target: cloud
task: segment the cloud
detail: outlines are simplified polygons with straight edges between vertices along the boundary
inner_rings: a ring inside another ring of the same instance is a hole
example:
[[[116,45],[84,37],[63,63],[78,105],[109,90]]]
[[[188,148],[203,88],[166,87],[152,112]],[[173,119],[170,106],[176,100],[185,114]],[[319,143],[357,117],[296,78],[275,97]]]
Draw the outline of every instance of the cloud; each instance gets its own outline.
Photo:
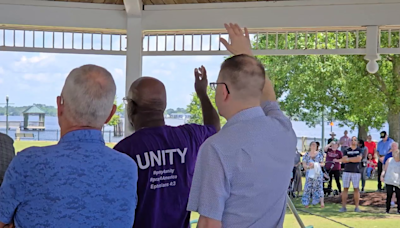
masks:
[[[18,67],[42,67],[47,66],[54,62],[55,62],[55,54],[45,53],[39,53],[39,55],[37,55],[30,57],[22,56],[20,60],[14,63],[15,66]]]
[[[40,73],[36,74],[25,74],[23,75],[23,79],[28,80],[41,82],[45,82],[49,81],[49,78],[50,76],[46,74]]]
[[[124,70],[119,68],[115,68],[113,71],[113,75],[115,79],[120,79],[125,78],[125,74]]]

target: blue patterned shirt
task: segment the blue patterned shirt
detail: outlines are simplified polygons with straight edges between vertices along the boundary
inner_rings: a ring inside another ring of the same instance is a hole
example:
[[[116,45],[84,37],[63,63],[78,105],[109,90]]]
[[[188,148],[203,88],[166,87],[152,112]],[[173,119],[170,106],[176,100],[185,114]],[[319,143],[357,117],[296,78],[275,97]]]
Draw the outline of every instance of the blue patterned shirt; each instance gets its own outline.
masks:
[[[7,224],[13,221],[17,227],[55,227],[59,228],[68,227],[106,227],[131,228],[133,224],[137,198],[136,192],[137,178],[137,167],[135,162],[128,156],[105,146],[101,132],[97,130],[79,130],[70,132],[63,136],[57,145],[45,147],[32,147],[18,153],[9,166],[0,190],[0,222]]]
[[[216,134],[207,139],[200,149],[197,160],[187,210],[199,212],[203,216],[223,222],[221,227],[234,228],[252,227],[257,228],[273,228],[282,227],[285,215],[287,191],[293,167],[293,161],[295,156],[297,140],[290,121],[281,111],[277,102],[265,102],[262,107],[251,108],[240,112],[227,121],[224,127]]]

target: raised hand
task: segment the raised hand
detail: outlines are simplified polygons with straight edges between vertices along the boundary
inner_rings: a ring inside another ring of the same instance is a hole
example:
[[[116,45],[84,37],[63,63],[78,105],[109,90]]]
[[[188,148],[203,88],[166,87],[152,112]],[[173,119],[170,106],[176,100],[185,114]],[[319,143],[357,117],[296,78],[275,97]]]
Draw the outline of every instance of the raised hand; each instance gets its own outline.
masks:
[[[201,68],[196,68],[194,69],[195,81],[195,90],[198,95],[200,94],[201,95],[207,94],[207,90],[208,84],[207,74],[206,70],[204,66],[199,67]]]
[[[227,43],[229,42],[223,38],[220,38],[220,42],[226,47],[228,51],[234,55],[246,54],[252,56],[252,50],[249,35],[247,28],[244,28],[244,32],[237,24],[228,23],[230,24],[224,24],[225,27],[229,35],[229,36],[231,43]]]

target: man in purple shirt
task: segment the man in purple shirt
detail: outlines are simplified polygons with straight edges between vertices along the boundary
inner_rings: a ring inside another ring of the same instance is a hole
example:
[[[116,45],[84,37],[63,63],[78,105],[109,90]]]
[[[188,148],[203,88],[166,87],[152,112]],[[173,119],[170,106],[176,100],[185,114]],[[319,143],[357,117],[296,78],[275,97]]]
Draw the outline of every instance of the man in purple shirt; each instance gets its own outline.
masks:
[[[201,102],[204,125],[189,124],[175,127],[165,125],[164,114],[166,107],[166,92],[163,83],[153,77],[143,77],[135,81],[131,86],[128,96],[124,99],[127,104],[127,113],[133,127],[136,132],[126,138],[116,145],[114,149],[127,154],[138,163],[138,202],[135,217],[134,228],[189,228],[190,213],[186,209],[199,147],[208,137],[220,130],[220,119],[207,94],[208,80],[204,66],[195,70],[195,90]]]

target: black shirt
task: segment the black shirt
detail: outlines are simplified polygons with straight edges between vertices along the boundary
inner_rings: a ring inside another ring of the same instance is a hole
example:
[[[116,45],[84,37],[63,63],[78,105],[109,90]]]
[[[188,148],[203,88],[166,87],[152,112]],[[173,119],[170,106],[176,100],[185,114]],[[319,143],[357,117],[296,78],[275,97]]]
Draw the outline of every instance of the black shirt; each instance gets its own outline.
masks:
[[[351,162],[347,163],[345,163],[345,165],[344,172],[355,173],[360,173],[360,162],[355,162],[357,163]],[[348,158],[354,158],[352,157],[362,156],[362,150],[358,147],[353,150],[350,146],[349,148],[348,148],[344,151],[343,156],[348,156]]]

